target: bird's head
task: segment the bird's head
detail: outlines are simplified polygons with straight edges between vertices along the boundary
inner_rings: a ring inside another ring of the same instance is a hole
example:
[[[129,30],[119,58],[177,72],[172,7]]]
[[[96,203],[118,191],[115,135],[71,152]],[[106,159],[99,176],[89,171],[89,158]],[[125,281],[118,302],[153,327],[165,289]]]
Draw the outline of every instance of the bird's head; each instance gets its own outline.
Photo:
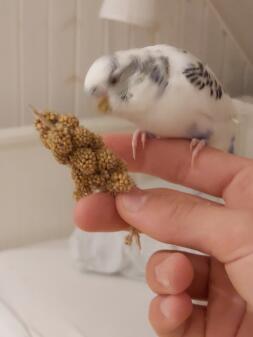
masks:
[[[87,73],[84,84],[85,92],[97,98],[101,109],[114,115],[132,120],[131,115],[136,119],[152,107],[156,100],[163,92],[168,84],[169,66],[168,59],[162,56],[151,56],[148,52],[143,49],[116,52],[114,55],[104,56],[96,60],[91,66]]]

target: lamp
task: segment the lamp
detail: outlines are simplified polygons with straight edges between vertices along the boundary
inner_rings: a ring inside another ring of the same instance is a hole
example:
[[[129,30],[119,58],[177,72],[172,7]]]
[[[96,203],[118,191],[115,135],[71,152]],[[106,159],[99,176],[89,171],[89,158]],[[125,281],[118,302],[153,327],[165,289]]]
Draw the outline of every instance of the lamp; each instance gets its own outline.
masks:
[[[155,31],[157,24],[157,0],[104,0],[100,12],[100,17],[104,19],[119,21],[132,25],[136,25],[144,28],[148,28]]]

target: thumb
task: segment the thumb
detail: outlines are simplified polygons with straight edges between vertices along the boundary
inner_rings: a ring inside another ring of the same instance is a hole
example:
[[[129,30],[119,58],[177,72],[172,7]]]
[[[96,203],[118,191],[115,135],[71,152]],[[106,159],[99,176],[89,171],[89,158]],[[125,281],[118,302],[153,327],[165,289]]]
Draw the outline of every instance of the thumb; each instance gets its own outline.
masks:
[[[245,221],[243,221],[243,216],[239,211],[227,209],[223,206],[214,203],[195,196],[168,189],[163,189],[141,190],[136,189],[131,192],[120,194],[116,197],[116,204],[117,210],[120,215],[127,223],[157,240],[168,243],[191,248],[213,256],[222,262],[228,262],[236,258],[240,258],[242,251],[242,247],[246,242],[248,245],[248,237],[252,235],[252,226],[245,226]]]

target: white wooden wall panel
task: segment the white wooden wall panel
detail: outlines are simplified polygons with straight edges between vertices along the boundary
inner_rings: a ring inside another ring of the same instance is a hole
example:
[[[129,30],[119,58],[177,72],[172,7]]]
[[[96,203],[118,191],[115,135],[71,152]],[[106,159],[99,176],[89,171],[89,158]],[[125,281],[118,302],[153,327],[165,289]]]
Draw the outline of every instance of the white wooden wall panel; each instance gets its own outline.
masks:
[[[105,25],[103,21],[99,20],[98,15],[102,1],[100,0],[91,1],[87,0],[78,0],[78,13],[79,37],[79,41],[77,41],[78,46],[76,49],[76,59],[78,63],[76,66],[76,75],[75,79],[76,85],[76,107],[75,112],[80,116],[90,116],[94,115],[94,109],[89,99],[83,94],[83,78],[91,63],[104,52],[105,42],[104,44],[105,32]]]
[[[20,124],[19,105],[19,90],[20,88],[18,67],[19,57],[19,39],[18,35],[19,15],[19,5],[18,0],[1,1],[0,2],[0,70],[1,77],[0,84],[0,127],[7,127]]]
[[[227,36],[225,40],[223,71],[222,76],[223,80],[223,84],[226,90],[232,95],[241,95],[243,92],[244,68],[247,63],[242,58],[239,52],[239,49],[234,49],[234,45],[232,39]]]
[[[130,32],[130,28],[127,24],[114,21],[106,22],[105,23],[105,34],[107,34],[105,37],[105,52],[110,52],[114,51],[127,49],[129,45]]]
[[[221,18],[224,23],[229,30],[230,34],[231,34],[238,45],[242,49],[244,53],[247,58],[253,60],[252,28],[253,4],[253,0],[207,0]]]
[[[217,17],[213,15],[212,10],[211,12],[206,4],[205,11],[204,20],[204,24],[205,30],[204,28],[203,51],[203,58],[209,65],[221,80],[222,75],[222,71],[224,60],[224,50],[226,34],[221,28]]]
[[[154,37],[152,33],[149,32],[138,27],[131,27],[129,33],[130,34],[129,39],[129,48],[136,48],[143,47],[147,45],[154,44],[153,37]]]
[[[226,27],[217,15],[209,0],[157,0],[159,7],[159,28],[155,34],[155,38],[143,29],[116,22],[101,21],[98,17],[99,9],[103,0],[0,0],[0,43],[1,47],[0,68],[1,77],[0,86],[0,128],[28,124],[32,123],[32,117],[28,107],[30,103],[42,108],[47,107],[64,112],[72,111],[78,115],[84,117],[95,115],[94,104],[83,94],[83,78],[92,61],[102,54],[131,47],[139,47],[154,43],[166,43],[190,50],[209,64],[232,95],[247,94],[253,94],[253,71],[252,64],[247,60],[231,35],[225,32]]]
[[[49,107],[64,112],[74,111],[74,97],[75,87],[74,83],[71,79],[75,73],[75,56],[76,48],[75,44],[76,42],[75,38],[76,30],[76,1],[62,0],[49,0],[49,21],[48,25],[49,29],[49,70],[48,68],[49,76]]]
[[[177,0],[179,1],[171,0],[159,0],[159,28],[157,36],[157,41],[160,43],[168,43],[174,45],[180,46],[182,38],[182,18],[183,0]]]
[[[20,16],[19,39],[19,69],[21,86],[19,91],[20,103],[20,119],[23,124],[31,123],[32,119],[32,114],[28,106],[30,104],[37,106],[44,106],[48,104],[48,76],[49,78],[48,64],[48,1],[32,0],[20,0]]]
[[[244,79],[243,94],[246,95],[252,95],[253,93],[253,67],[248,63],[247,62],[244,71]]]
[[[202,0],[184,0],[183,5],[183,11],[181,19],[183,29],[182,36],[182,48],[190,51],[194,54],[200,58],[202,58],[203,54],[203,44],[205,29],[204,18],[205,20],[205,7],[206,3]]]

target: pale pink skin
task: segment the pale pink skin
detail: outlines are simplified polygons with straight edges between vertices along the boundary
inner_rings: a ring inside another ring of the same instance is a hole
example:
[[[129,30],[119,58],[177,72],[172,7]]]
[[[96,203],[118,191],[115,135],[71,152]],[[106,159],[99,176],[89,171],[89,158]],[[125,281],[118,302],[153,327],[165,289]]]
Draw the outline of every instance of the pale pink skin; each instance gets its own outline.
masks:
[[[161,251],[153,255],[147,265],[147,284],[157,295],[151,303],[149,319],[158,337],[252,337],[253,324],[253,160],[242,158],[206,147],[200,153],[193,168],[191,164],[191,154],[189,150],[189,142],[181,140],[150,139],[144,151],[139,151],[136,160],[132,158],[131,143],[131,135],[110,135],[105,137],[106,144],[126,161],[131,171],[148,173],[198,190],[216,196],[225,198],[225,206],[208,201],[198,197],[167,189],[158,189],[142,191],[137,189],[130,193],[118,195],[115,199],[108,194],[96,194],[79,201],[75,210],[75,219],[77,226],[86,231],[106,231],[125,230],[130,225],[158,240],[199,250],[211,256],[197,256],[193,254]],[[191,298],[209,301],[207,307],[192,305]],[[96,212],[99,206],[101,213]]]

